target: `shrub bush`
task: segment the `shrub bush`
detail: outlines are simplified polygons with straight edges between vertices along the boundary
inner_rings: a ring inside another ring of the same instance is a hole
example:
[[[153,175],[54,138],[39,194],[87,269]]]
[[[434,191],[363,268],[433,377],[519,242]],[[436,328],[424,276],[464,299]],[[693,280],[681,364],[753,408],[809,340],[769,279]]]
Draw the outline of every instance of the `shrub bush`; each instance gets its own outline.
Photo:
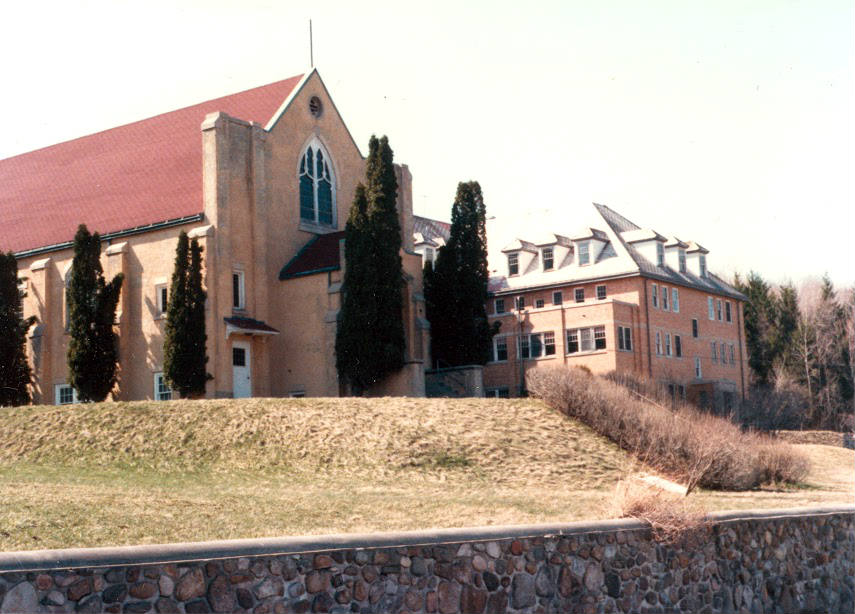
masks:
[[[527,375],[527,387],[532,395],[542,399],[551,406],[581,421],[635,455],[643,462],[663,473],[686,484],[687,494],[697,487],[726,490],[745,490],[776,481],[796,482],[806,475],[809,468],[808,460],[791,445],[749,432],[745,433],[729,420],[701,412],[687,405],[682,405],[673,410],[639,399],[624,387],[577,369],[533,369]]]

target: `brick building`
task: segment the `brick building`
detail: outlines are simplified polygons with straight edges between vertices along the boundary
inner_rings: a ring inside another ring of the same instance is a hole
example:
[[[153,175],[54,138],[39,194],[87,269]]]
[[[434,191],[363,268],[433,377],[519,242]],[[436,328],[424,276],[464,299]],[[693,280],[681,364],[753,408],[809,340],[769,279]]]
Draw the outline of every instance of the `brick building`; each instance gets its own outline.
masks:
[[[484,368],[484,385],[489,396],[516,396],[522,391],[525,371],[538,366],[585,366],[595,373],[626,372],[651,378],[668,387],[672,394],[702,405],[728,409],[745,395],[748,377],[743,318],[744,296],[707,269],[707,250],[700,245],[640,227],[604,205],[593,205],[598,223],[568,236],[551,234],[530,240],[518,239],[503,248],[499,271],[490,280],[487,311],[491,321],[501,321],[500,333],[494,338],[492,361]]]

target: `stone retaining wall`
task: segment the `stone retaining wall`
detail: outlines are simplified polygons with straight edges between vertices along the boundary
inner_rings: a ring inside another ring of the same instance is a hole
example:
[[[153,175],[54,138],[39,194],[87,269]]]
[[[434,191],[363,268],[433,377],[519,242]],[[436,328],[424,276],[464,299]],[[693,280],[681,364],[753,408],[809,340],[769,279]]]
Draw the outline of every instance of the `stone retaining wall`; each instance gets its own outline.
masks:
[[[715,514],[710,529],[696,543],[657,544],[642,524],[629,520],[526,527],[513,527],[357,536],[308,537],[304,538],[0,554],[0,612],[33,611],[58,612],[421,612],[449,614],[457,612],[744,612],[853,611],[854,506],[840,508]]]

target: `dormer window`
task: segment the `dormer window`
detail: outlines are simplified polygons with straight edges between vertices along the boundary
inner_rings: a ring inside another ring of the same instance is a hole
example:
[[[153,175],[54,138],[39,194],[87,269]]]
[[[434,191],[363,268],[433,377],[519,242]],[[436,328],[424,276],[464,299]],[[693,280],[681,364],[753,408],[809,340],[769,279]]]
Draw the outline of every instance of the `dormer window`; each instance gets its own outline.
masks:
[[[508,263],[508,274],[511,276],[519,274],[519,253],[512,253],[507,255]]]
[[[687,273],[686,253],[685,249],[679,249],[678,255],[679,269],[680,273]]]
[[[578,264],[582,266],[590,264],[590,241],[578,242]]]
[[[335,193],[334,180],[329,156],[318,141],[314,140],[307,148],[300,162],[299,177],[300,217],[301,221],[324,226],[334,226]]]
[[[664,267],[665,259],[665,254],[664,245],[660,242],[656,242],[656,249],[657,267]]]
[[[707,276],[706,259],[705,254],[699,254],[699,266],[700,276],[704,278]]]
[[[546,271],[552,270],[554,266],[554,253],[552,247],[547,247],[542,249],[542,258],[543,270]]]

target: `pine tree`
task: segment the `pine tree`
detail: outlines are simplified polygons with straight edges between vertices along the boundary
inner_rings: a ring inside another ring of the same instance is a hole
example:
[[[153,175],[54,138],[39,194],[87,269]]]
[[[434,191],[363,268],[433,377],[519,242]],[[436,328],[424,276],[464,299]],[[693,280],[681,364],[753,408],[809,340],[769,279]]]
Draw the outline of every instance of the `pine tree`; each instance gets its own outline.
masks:
[[[774,297],[771,292],[769,284],[757,273],[752,271],[745,283],[737,276],[735,280],[735,287],[748,297],[744,309],[744,316],[748,361],[756,382],[760,385],[770,385],[775,355],[775,323],[776,319]]]
[[[24,405],[30,402],[29,385],[31,381],[31,373],[25,349],[27,331],[36,321],[35,317],[23,318],[22,301],[25,295],[19,290],[16,259],[12,253],[5,254],[0,251],[0,406]]]
[[[182,231],[179,235],[174,268],[169,292],[164,339],[164,377],[169,386],[183,397],[203,396],[208,375],[206,371],[207,358],[206,354],[205,305],[206,294],[202,287],[202,249],[197,240],[189,241],[186,233]]]
[[[354,392],[358,394],[403,367],[405,343],[402,313],[404,280],[401,258],[401,231],[396,204],[398,187],[393,165],[393,153],[385,136],[380,139],[372,136],[369,143],[369,155],[366,162],[366,186],[358,185],[345,232],[345,264],[344,295],[336,341],[337,368],[341,377],[350,384]]]
[[[492,339],[498,329],[498,323],[491,327],[488,322],[486,310],[488,275],[486,227],[486,210],[479,182],[460,182],[452,209],[452,222],[448,243],[439,250],[435,267],[426,278],[425,290],[428,318],[431,324],[432,352],[434,361],[441,365],[457,366],[469,364],[484,364],[490,359]]]
[[[90,234],[85,225],[80,225],[74,239],[74,254],[68,291],[68,317],[70,338],[68,352],[69,383],[73,386],[82,402],[103,401],[113,388],[117,380],[118,338],[113,329],[123,278],[121,272],[106,284],[100,260],[100,238],[98,233]]]

